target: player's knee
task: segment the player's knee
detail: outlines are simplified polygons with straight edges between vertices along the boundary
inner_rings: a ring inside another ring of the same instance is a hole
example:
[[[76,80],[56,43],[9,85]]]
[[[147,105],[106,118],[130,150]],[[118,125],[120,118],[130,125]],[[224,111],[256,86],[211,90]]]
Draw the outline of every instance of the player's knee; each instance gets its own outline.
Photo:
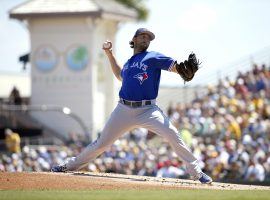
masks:
[[[173,141],[181,141],[182,139],[180,133],[175,129],[169,129],[167,132],[166,136],[168,140]]]
[[[100,143],[98,143],[96,147],[96,150],[102,152],[108,149],[110,145],[110,143],[104,142]]]
[[[106,150],[107,144],[107,143],[103,141],[96,139],[98,140],[96,140],[90,144],[89,144],[87,148],[90,149],[91,149],[95,151],[99,151],[97,152],[101,151],[102,152],[105,148]]]

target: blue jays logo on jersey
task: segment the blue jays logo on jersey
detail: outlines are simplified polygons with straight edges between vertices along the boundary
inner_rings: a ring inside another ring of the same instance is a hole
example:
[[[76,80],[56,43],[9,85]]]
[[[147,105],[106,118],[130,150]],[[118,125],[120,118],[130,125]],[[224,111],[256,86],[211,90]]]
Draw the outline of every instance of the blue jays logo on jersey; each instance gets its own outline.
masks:
[[[142,85],[145,80],[148,79],[148,75],[147,72],[142,72],[144,73],[139,73],[133,76],[133,78],[137,78],[139,81],[141,85]]]
[[[133,68],[137,68],[142,70],[145,71],[148,69],[148,66],[142,62],[133,62],[132,65],[129,61],[124,65],[123,70],[124,71],[130,68],[132,69]]]

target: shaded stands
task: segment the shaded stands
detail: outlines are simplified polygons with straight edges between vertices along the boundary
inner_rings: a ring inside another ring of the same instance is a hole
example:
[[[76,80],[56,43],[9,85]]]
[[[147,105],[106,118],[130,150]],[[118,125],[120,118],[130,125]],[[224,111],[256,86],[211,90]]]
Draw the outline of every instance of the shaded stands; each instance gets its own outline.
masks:
[[[4,150],[5,146],[4,142],[5,136],[4,132],[7,127],[11,129],[19,134],[22,140],[21,144],[22,146],[32,144],[54,144],[63,143],[58,139],[62,139],[58,134],[51,130],[47,127],[45,127],[34,119],[30,115],[28,111],[24,111],[24,106],[28,105],[29,98],[22,98],[22,105],[11,105],[8,99],[2,98],[0,101],[0,150]],[[16,108],[16,112],[14,109],[12,108]]]

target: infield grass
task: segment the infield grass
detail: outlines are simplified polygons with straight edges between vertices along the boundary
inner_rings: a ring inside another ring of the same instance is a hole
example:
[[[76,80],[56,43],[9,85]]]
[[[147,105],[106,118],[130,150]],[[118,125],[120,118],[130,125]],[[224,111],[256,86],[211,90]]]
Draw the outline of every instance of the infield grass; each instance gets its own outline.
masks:
[[[125,200],[165,200],[185,200],[189,199],[196,200],[257,200],[270,200],[270,191],[231,191],[209,190],[201,190],[197,189],[195,190],[117,190],[111,190],[77,191],[49,190],[10,190],[0,191],[0,199],[3,200],[54,200],[58,199],[69,200]]]

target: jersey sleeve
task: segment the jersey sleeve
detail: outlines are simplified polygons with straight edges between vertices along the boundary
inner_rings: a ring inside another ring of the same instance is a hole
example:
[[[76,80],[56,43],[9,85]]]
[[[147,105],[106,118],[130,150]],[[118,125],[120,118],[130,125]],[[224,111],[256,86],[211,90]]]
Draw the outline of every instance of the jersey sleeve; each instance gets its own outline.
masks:
[[[162,70],[164,70],[171,71],[173,66],[176,61],[176,60],[170,57],[168,57],[160,53],[156,53],[154,57],[153,58],[153,63],[155,66],[156,67]]]

